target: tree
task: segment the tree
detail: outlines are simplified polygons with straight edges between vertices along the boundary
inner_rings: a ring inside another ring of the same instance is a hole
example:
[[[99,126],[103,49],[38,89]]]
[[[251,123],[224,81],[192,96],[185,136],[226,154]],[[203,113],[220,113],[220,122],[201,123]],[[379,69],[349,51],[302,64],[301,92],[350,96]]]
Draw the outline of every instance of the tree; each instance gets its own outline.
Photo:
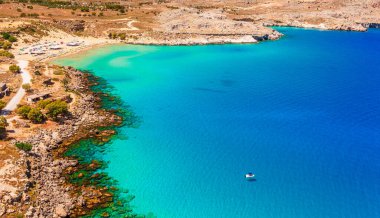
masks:
[[[13,73],[20,73],[21,70],[19,66],[12,64],[14,65],[9,66],[9,70]]]
[[[30,112],[31,108],[30,106],[25,105],[20,107],[19,107],[16,112],[18,113],[16,114],[18,114],[25,119],[28,118],[28,113]]]
[[[31,90],[31,85],[28,83],[24,84],[23,83],[22,87],[26,92],[30,92]]]
[[[46,100],[42,100],[37,103],[37,107],[41,109],[45,109],[45,108],[48,104],[52,103],[52,100],[50,99],[44,99]]]
[[[6,105],[6,103],[5,102],[0,100],[0,110],[2,110]]]
[[[68,113],[68,107],[66,102],[59,100],[49,103],[45,108],[47,112],[46,113],[46,114],[48,117],[53,119],[54,120],[55,120],[60,116],[64,115]]]
[[[29,112],[27,116],[27,118],[33,122],[34,123],[41,123],[45,120],[45,116],[43,114],[39,109],[33,108],[29,111]]]

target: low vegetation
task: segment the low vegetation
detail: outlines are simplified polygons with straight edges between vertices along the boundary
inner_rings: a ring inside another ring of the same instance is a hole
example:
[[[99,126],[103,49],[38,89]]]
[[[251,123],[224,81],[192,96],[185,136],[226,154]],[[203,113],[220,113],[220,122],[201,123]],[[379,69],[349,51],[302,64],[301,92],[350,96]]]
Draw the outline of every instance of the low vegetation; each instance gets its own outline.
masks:
[[[0,56],[10,58],[14,58],[14,56],[11,52],[4,50],[0,49]]]
[[[29,143],[19,142],[18,141],[15,145],[17,148],[26,152],[27,152],[31,151],[33,146]]]
[[[31,108],[30,106],[24,105],[22,106],[20,106],[17,110],[17,112],[16,110],[17,114],[21,116],[22,118],[27,119],[28,117],[28,113],[30,112]]]
[[[68,109],[68,105],[65,101],[59,100],[55,100],[45,99],[47,100],[42,100],[37,103],[35,108],[27,105],[20,106],[16,111],[18,115],[25,119],[27,119],[33,122],[34,123],[40,123],[45,122],[46,118],[50,118],[52,120],[56,121],[61,117],[66,115],[69,113]]]
[[[2,110],[6,105],[6,103],[4,101],[0,100],[0,110]]]
[[[8,125],[6,118],[4,116],[0,116],[0,139],[4,139],[6,135],[6,128]]]
[[[12,64],[14,65],[9,66],[9,71],[13,73],[20,73],[21,69],[19,66]]]
[[[61,100],[56,100],[58,101],[54,101],[46,105],[45,108],[47,117],[48,117],[54,120],[57,120],[59,117],[68,113],[68,107],[67,103]]]
[[[83,5],[79,3],[74,1],[54,0],[55,1],[49,0],[15,0],[16,2],[25,3],[35,4],[48,7],[49,8],[58,8],[65,9],[80,10],[83,12],[88,12],[91,10],[110,10],[124,12],[126,7],[122,5],[117,2],[103,2],[99,1],[95,2],[91,2],[88,6],[83,6]],[[26,7],[29,9],[33,9],[33,6],[30,5]]]
[[[108,36],[110,39],[116,39],[125,40],[126,38],[126,34],[124,33],[109,33]]]
[[[5,49],[3,50],[8,50],[12,48],[12,43],[8,41],[4,40],[5,41],[0,41],[0,48]]]
[[[28,119],[34,123],[42,123],[45,119],[45,115],[37,108],[32,108],[29,112],[27,116]]]
[[[17,38],[9,33],[5,32],[2,32],[1,35],[4,40],[7,40],[12,43],[17,41]]]
[[[22,13],[21,12],[20,17],[30,17],[35,18],[39,17],[39,14],[37,13],[31,13],[25,14],[27,13]]]
[[[50,99],[44,99],[46,100],[42,100],[37,103],[37,107],[41,109],[45,109],[46,106],[52,102],[52,100]]]
[[[64,73],[65,72],[61,69],[57,69],[59,70],[56,70],[52,73],[55,75],[63,75]]]
[[[26,92],[30,92],[32,89],[31,90],[31,85],[28,83],[24,84],[23,83],[22,87]]]

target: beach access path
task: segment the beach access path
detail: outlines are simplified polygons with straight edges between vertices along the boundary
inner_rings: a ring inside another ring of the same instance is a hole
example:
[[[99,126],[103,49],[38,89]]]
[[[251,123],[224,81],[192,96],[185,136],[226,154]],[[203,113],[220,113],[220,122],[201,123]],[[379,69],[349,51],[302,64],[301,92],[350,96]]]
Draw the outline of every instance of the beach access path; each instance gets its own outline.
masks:
[[[8,103],[3,109],[3,112],[8,113],[15,110],[17,107],[17,106],[21,101],[24,96],[25,96],[26,92],[22,87],[23,84],[30,83],[32,78],[30,73],[27,69],[28,65],[29,65],[29,61],[23,60],[19,60],[18,62],[18,66],[22,69],[21,70],[20,74],[22,78],[22,82],[19,89],[16,94]]]

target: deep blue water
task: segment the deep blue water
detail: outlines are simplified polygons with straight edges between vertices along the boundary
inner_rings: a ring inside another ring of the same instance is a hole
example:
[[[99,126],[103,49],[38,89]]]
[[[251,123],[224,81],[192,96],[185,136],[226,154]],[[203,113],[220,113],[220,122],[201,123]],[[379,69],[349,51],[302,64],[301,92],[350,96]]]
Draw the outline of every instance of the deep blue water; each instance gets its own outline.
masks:
[[[109,161],[108,173],[119,181],[121,187],[128,188],[136,197],[133,203],[137,212],[145,213],[152,212],[159,218],[186,217],[292,218],[297,217],[320,218],[373,218],[380,217],[380,30],[374,30],[364,33],[323,31],[279,28],[286,36],[280,40],[253,45],[230,45],[175,47],[153,46],[112,46],[93,50],[79,57],[67,58],[56,62],[89,70],[104,78],[115,88],[115,92],[141,116],[142,122],[139,128],[131,129],[125,127],[120,131],[130,139],[120,138],[113,140],[104,159]],[[257,175],[257,182],[247,182],[243,176],[251,171]]]

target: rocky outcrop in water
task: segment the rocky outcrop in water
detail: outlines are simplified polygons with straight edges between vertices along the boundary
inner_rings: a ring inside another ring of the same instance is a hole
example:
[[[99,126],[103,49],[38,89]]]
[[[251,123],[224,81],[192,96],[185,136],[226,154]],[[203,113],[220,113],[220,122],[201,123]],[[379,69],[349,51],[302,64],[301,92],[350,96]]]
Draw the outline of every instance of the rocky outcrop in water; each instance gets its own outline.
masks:
[[[377,28],[375,29],[380,28],[380,23],[366,23],[361,25],[365,26],[363,27],[370,28]]]

